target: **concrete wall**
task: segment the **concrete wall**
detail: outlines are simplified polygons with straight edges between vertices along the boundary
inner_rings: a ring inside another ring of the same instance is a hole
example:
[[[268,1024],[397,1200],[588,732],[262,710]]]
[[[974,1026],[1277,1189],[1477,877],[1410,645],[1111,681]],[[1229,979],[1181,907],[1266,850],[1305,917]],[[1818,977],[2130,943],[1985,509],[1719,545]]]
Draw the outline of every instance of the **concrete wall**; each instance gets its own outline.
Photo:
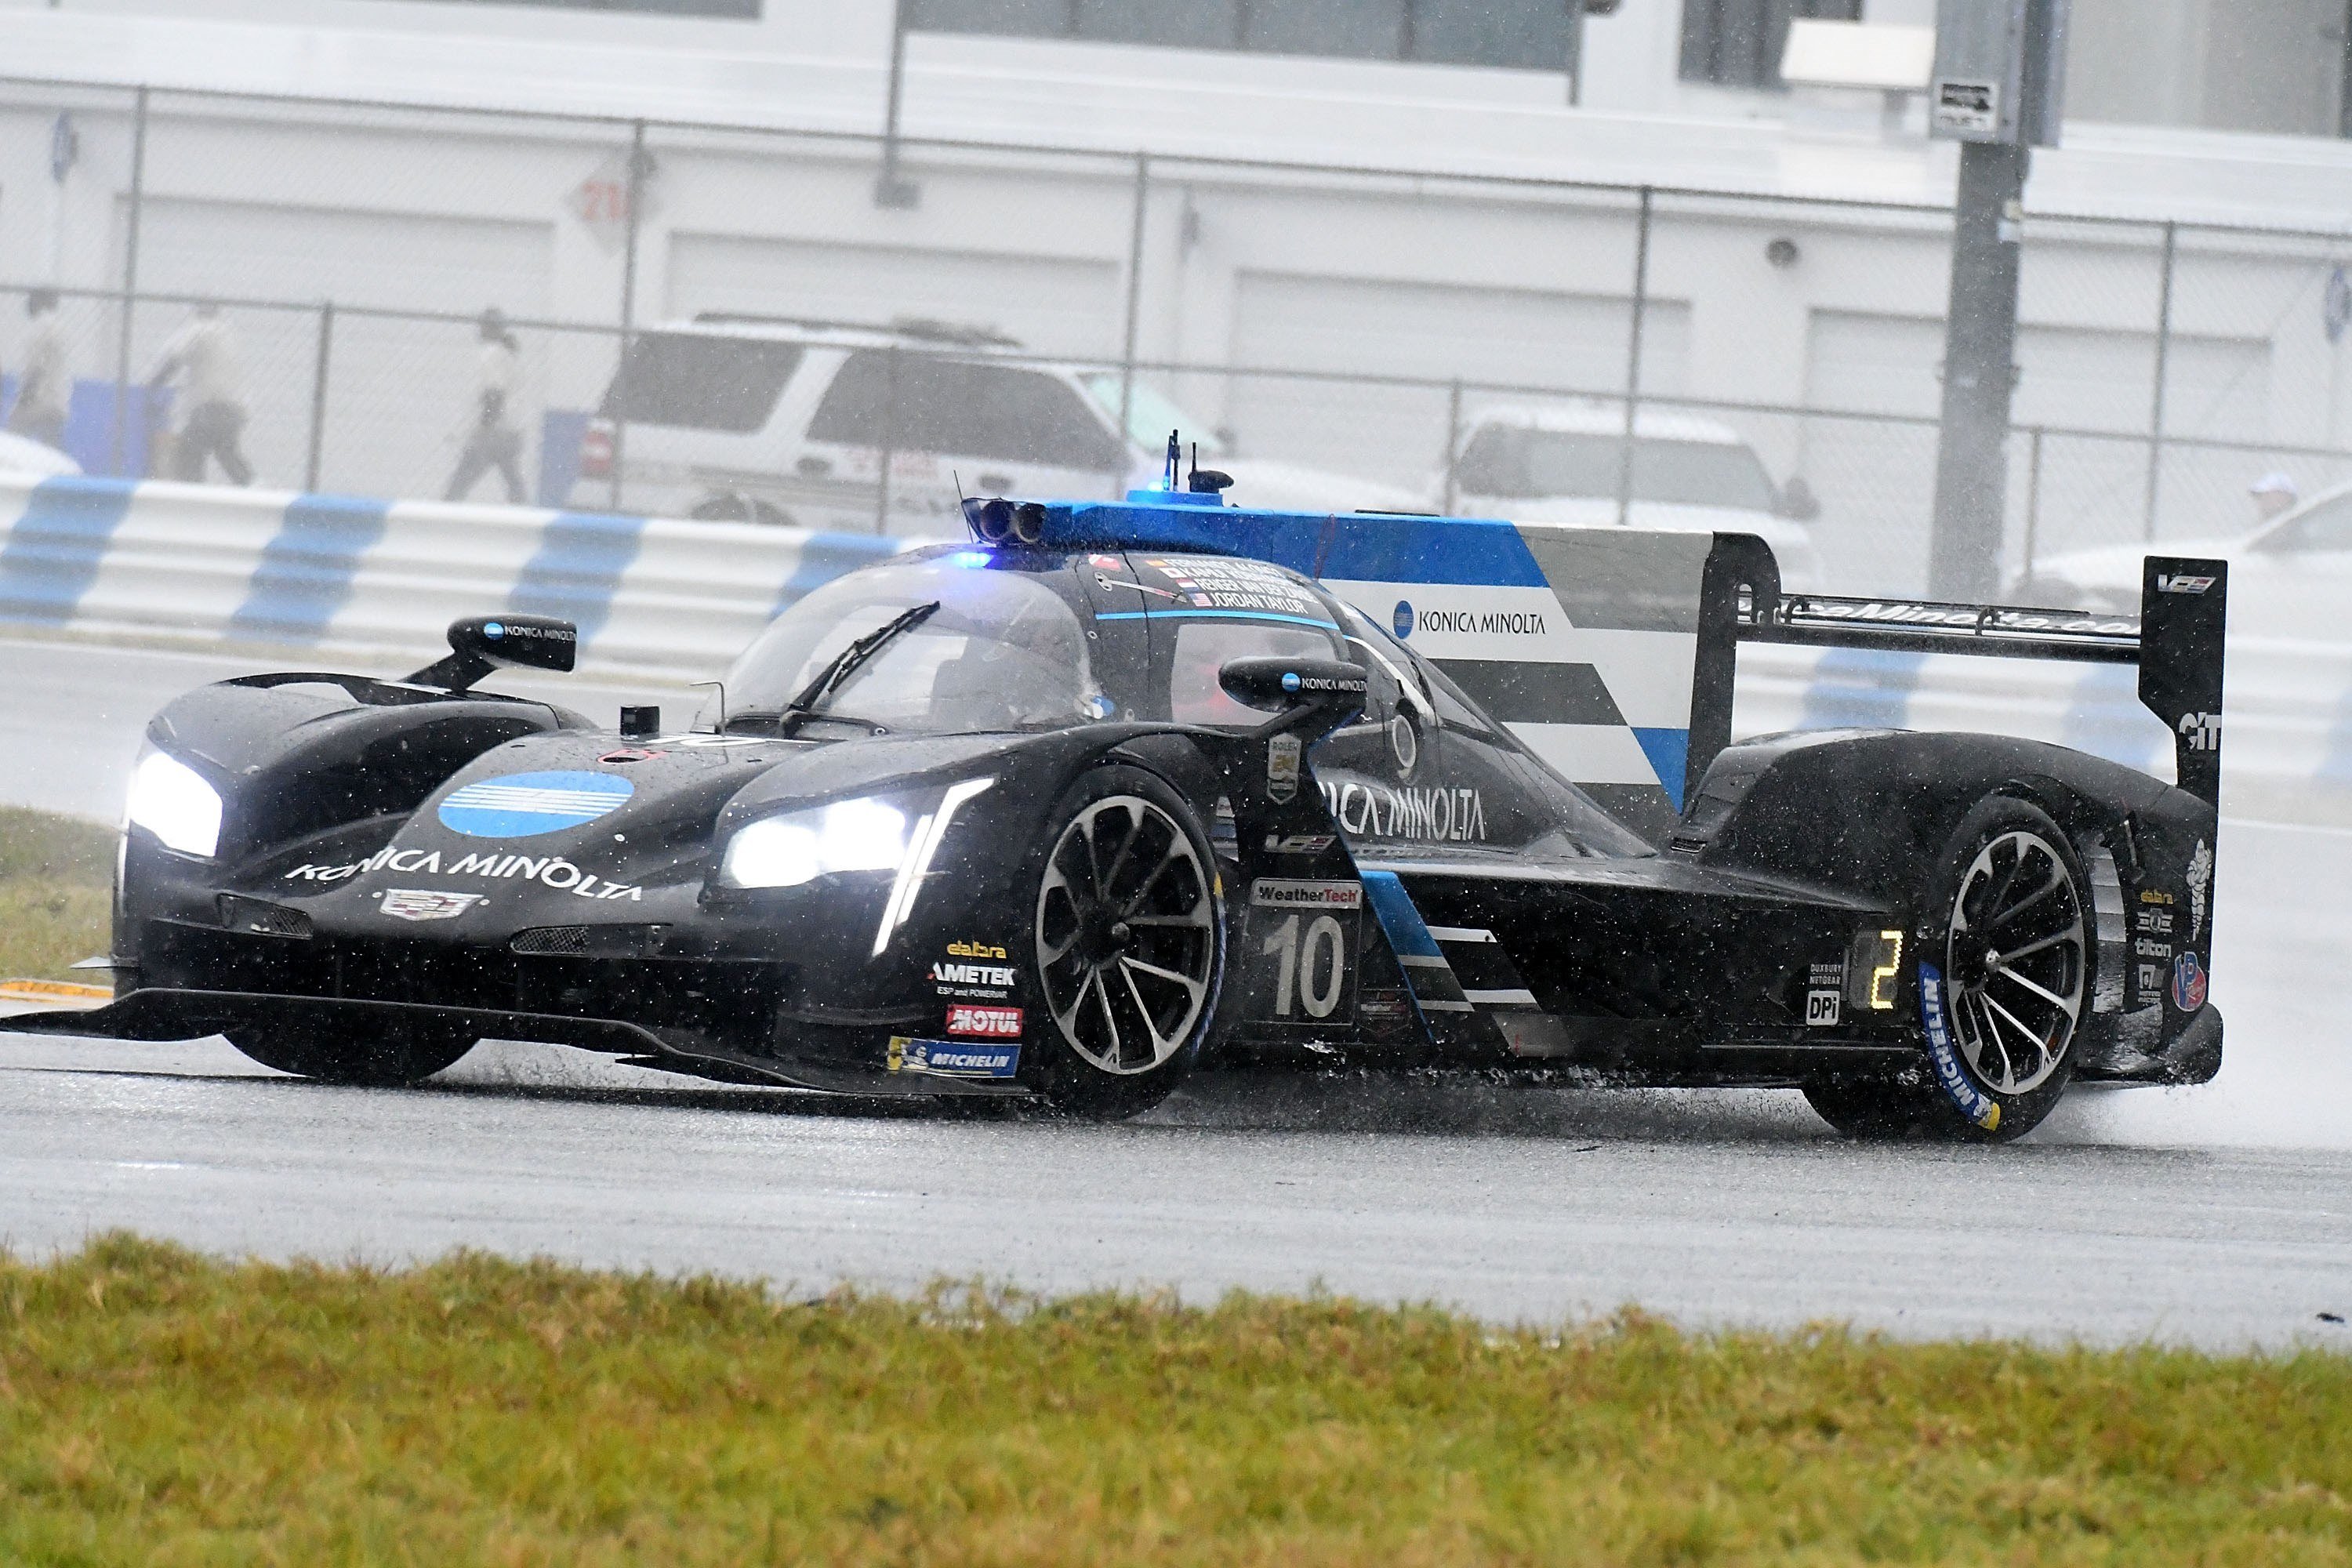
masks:
[[[2069,114],[2086,121],[2336,135],[2347,7],[2344,0],[2073,0],[2073,43],[2069,62]],[[758,21],[721,20],[437,0],[67,0],[71,11],[91,16],[162,16],[446,38],[462,51],[464,38],[539,41],[726,57],[763,54],[866,65],[887,58],[893,0],[765,0]],[[1720,90],[1677,80],[1680,0],[1626,0],[1613,15],[1589,19],[1583,103],[1605,110],[1778,117],[1780,95]],[[1309,92],[1383,91],[1415,78],[1414,92],[1539,104],[1561,100],[1564,86],[1538,72],[1454,71],[1330,60],[1216,58],[1215,71],[1237,80]],[[1171,69],[1167,54],[1117,47],[1032,44],[1010,39],[918,37],[909,52],[919,63],[1139,75]],[[1932,26],[1936,0],[1864,0],[1865,22]],[[0,11],[51,9],[50,0],[0,0]]]

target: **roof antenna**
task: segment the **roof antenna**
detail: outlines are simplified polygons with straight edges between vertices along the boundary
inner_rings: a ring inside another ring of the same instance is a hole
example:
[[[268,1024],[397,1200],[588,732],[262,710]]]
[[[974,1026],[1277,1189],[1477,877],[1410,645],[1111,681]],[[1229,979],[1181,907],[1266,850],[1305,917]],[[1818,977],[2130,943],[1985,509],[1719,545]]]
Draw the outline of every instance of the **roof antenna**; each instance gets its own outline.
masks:
[[[951,477],[959,500],[959,513],[965,522],[969,531],[977,538],[980,534],[980,530],[969,499],[962,490],[959,471],[951,468]]]
[[[1188,489],[1197,489],[1197,485],[1193,483],[1199,474],[1198,451],[1198,442],[1196,438],[1191,444],[1190,460],[1191,475],[1188,480]]]
[[[1182,460],[1181,446],[1178,430],[1171,429],[1166,451],[1162,489],[1172,493],[1178,489],[1178,480]]]

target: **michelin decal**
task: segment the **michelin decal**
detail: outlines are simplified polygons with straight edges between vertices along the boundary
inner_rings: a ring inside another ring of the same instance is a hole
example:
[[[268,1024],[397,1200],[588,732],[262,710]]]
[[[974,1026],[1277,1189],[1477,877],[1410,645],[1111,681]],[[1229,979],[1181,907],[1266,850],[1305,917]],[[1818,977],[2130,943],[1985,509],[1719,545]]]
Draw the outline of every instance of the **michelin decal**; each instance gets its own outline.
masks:
[[[1961,1065],[1948,1027],[1941,973],[1933,963],[1923,962],[1920,966],[1921,1011],[1933,1069],[1940,1086],[1963,1116],[1986,1131],[1997,1131],[2000,1118],[2000,1105],[1976,1086]]]

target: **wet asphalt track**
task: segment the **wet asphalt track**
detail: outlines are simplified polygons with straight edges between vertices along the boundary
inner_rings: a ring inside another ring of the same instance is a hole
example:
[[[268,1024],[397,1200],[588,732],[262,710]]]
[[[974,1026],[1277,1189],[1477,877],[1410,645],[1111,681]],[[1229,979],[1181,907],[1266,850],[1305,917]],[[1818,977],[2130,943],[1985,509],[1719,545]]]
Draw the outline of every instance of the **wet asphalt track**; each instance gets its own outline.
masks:
[[[762,1275],[799,1289],[845,1280],[904,1289],[945,1274],[1057,1291],[1096,1285],[1170,1286],[1196,1300],[1238,1286],[1450,1302],[1497,1319],[1554,1319],[1635,1302],[1689,1322],[1780,1324],[1836,1318],[1908,1335],[1987,1332],[2114,1341],[2150,1336],[2217,1346],[2352,1343],[2352,1043],[2338,1006],[2352,835],[2231,823],[2221,843],[2215,994],[2231,1017],[2229,1067],[2204,1090],[2077,1094],[2032,1139],[2003,1150],[1863,1147],[1833,1139],[1792,1094],[1581,1092],[1547,1088],[1205,1080],[1142,1123],[1111,1129],[1055,1124],[1005,1111],[856,1107],[789,1093],[704,1087],[539,1047],[487,1046],[433,1085],[403,1093],[326,1089],[268,1074],[219,1042],[139,1047],[0,1035],[0,1241],[35,1254],[121,1226],[225,1253],[402,1260],[466,1245],[601,1265]],[[0,643],[16,742],[0,761],[0,800],[110,815],[142,720],[160,697],[229,668],[181,656]],[[571,688],[592,714],[633,693]]]

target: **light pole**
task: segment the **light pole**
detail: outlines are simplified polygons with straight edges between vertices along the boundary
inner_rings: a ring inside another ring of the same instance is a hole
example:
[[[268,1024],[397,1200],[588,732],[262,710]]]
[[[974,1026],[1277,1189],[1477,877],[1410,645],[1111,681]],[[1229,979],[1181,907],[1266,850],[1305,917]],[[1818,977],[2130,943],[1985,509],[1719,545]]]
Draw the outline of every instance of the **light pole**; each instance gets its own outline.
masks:
[[[1930,96],[1930,134],[1960,142],[1928,588],[1938,598],[1972,602],[1991,597],[1998,588],[2006,494],[2006,443],[2016,382],[2015,345],[2022,229],[2021,196],[2032,146],[2056,144],[2061,119],[2067,0],[1938,0],[1936,61]]]

